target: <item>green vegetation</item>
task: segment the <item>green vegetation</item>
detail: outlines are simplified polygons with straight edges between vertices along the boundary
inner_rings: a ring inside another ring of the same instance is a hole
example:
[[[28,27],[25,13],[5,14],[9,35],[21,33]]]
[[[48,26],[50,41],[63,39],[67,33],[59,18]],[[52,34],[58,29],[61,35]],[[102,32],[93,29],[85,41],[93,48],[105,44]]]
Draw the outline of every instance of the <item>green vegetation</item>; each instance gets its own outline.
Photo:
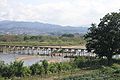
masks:
[[[85,39],[87,40],[87,45],[86,43],[87,48],[89,51],[93,50],[95,54],[96,53],[101,59],[104,56],[106,56],[109,62],[107,63],[110,64],[112,60],[112,56],[118,54],[120,54],[120,12],[118,13],[114,13],[108,14],[103,17],[98,25],[98,26],[94,24],[91,25],[93,26],[89,28],[89,32],[85,35]]]
[[[13,62],[12,63],[8,65],[9,64],[3,64],[5,63],[1,61],[0,64],[0,72],[1,80],[7,79],[18,80],[28,80],[32,78],[34,79],[32,80],[42,80],[46,79],[57,80],[61,79],[62,80],[87,80],[85,79],[89,80],[93,79],[94,80],[108,80],[106,79],[112,80],[116,79],[117,80],[120,78],[120,60],[118,59],[119,60],[114,59],[113,61],[113,65],[109,66],[106,63],[109,61],[106,59],[101,59],[90,57],[76,57],[76,58],[72,60],[69,62],[52,63],[48,63],[45,59],[42,63],[36,63],[32,65],[27,67],[25,66],[23,66],[23,62],[22,61],[18,62],[17,61]]]
[[[86,46],[89,52],[90,51],[94,51],[92,52],[98,55],[95,57],[75,57],[75,60],[74,58],[69,62],[53,63],[49,63],[45,60],[41,63],[37,63],[27,67],[25,66],[23,66],[23,62],[22,61],[18,62],[15,61],[8,65],[9,64],[4,64],[4,62],[0,62],[0,79],[2,80],[6,79],[19,80],[31,80],[29,79],[36,80],[44,79],[49,80],[120,80],[120,60],[118,59],[112,59],[113,55],[120,54],[120,13],[110,13],[112,14],[108,14],[103,17],[97,27],[94,23],[90,29],[89,27],[89,31],[85,36],[86,42],[87,40]],[[85,44],[83,37],[77,36],[70,34],[65,34],[61,36],[30,36],[26,35],[22,36],[17,35],[1,35],[0,37],[1,45],[7,44],[8,45],[76,45]],[[62,52],[64,51],[59,51]]]
[[[98,58],[96,56],[96,59],[92,58],[92,60],[88,58],[89,59],[85,59],[85,57],[81,58],[77,58],[75,59],[75,63],[78,68],[87,69],[91,70],[92,69],[96,70],[91,73],[78,76],[64,78],[60,80],[120,80],[120,66],[118,61],[114,59],[112,59],[113,55],[120,54],[120,12],[115,12],[117,13],[111,13],[106,15],[101,19],[99,24],[98,25],[94,24],[91,25],[93,26],[89,28],[89,32],[84,36],[86,40],[87,41],[86,46],[88,50],[89,51],[94,53],[97,54]],[[117,63],[119,64],[112,64],[114,63],[118,62]],[[106,59],[104,58],[105,56],[106,58]]]
[[[5,64],[2,62],[0,64],[1,68],[0,66],[0,75],[3,77],[7,77],[8,78],[16,76],[16,77],[29,76],[31,72],[29,68],[24,66],[23,67],[23,62],[22,61],[18,62],[16,61],[10,64],[11,65]]]
[[[16,77],[16,79],[20,77],[20,78],[24,78],[28,76],[28,77],[33,76],[37,76],[44,77],[49,75],[52,74],[57,73],[55,74],[60,74],[61,72],[65,72],[70,71],[72,63],[71,66],[69,62],[57,63],[51,63],[47,64],[49,63],[45,60],[43,61],[41,62],[43,63],[36,63],[32,65],[27,67],[28,66],[23,66],[23,62],[22,61],[18,62],[16,61],[9,64],[3,64],[5,63],[1,61],[0,64],[0,76],[7,79],[11,79]]]
[[[37,46],[35,45],[42,46],[55,46],[53,45],[57,46],[61,46],[64,45],[62,46],[68,45],[66,46],[73,45],[84,45],[85,43],[85,39],[84,41],[83,36],[79,35],[71,34],[64,34],[60,36],[51,36],[43,35],[45,36],[37,35],[39,36],[25,35],[0,35],[0,45],[32,45]]]
[[[69,77],[61,79],[62,80],[120,80],[120,73],[119,75],[120,71],[120,65],[116,64],[111,65],[113,66],[108,67],[104,67],[104,66],[91,72],[92,73],[88,73],[83,75],[71,77]]]

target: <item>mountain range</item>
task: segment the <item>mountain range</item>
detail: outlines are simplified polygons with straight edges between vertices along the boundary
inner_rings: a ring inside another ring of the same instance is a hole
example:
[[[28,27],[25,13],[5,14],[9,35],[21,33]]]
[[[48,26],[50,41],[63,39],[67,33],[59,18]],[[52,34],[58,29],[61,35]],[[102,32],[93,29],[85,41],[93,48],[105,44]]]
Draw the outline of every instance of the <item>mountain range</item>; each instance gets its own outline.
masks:
[[[64,26],[52,24],[37,22],[32,22],[18,21],[0,21],[0,34],[24,34],[33,35],[48,34],[57,34],[72,33],[76,33],[83,34],[87,32],[88,28],[89,27],[83,27],[85,26],[80,27],[68,26]]]

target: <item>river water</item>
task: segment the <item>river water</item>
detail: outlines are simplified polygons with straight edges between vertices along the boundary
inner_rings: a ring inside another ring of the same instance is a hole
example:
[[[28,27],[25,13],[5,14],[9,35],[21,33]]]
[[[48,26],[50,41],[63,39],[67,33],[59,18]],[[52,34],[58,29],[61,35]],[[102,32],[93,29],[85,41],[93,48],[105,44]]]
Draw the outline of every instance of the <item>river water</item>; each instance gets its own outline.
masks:
[[[25,59],[21,61],[24,61],[24,65],[27,66],[29,66],[38,62],[45,60],[59,60],[60,62],[65,61],[70,61],[68,60],[70,59],[57,56],[56,57],[46,56],[42,56],[34,55],[32,56],[35,58]],[[14,61],[18,58],[23,57],[29,57],[30,56],[31,58],[32,55],[28,55],[18,54],[13,54],[3,53],[5,54],[1,53],[0,54],[0,61],[3,61],[7,64],[9,64]]]
[[[6,52],[0,53],[0,61],[3,61],[7,64],[9,64],[14,61],[20,58],[24,58],[24,57],[28,59],[22,59],[23,62],[24,60],[24,65],[27,66],[29,66],[38,62],[45,60],[50,61],[50,60],[55,61],[61,62],[65,61],[69,61],[70,59],[69,58],[65,58],[61,56],[53,56],[55,57],[47,56],[41,56],[37,55],[37,53],[42,54],[51,54],[51,51],[48,50],[48,51],[41,50],[37,51],[38,50],[31,51],[33,50],[26,51],[28,50],[22,50],[24,51],[19,51],[7,53]],[[89,56],[89,53],[85,53],[84,56]],[[73,55],[77,55],[75,56],[79,55],[79,52],[77,52]],[[31,55],[28,55],[28,51],[29,53]],[[35,58],[30,58],[31,56]],[[34,55],[31,54],[34,53]],[[64,56],[66,55],[65,53]]]

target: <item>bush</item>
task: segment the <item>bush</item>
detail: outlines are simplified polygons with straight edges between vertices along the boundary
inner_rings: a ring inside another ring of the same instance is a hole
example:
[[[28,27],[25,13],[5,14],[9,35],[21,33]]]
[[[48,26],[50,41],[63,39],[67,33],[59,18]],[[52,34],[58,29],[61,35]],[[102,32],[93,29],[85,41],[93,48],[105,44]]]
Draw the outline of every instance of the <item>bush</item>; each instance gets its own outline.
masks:
[[[50,64],[49,65],[49,71],[52,73],[57,73],[57,68],[58,70],[57,65],[56,63],[52,63]]]
[[[63,62],[65,63],[61,63],[61,67],[63,71],[68,71],[73,67],[69,64],[71,63]]]
[[[120,65],[116,64],[114,64],[113,63],[112,68],[116,70],[112,73],[119,74],[120,74]]]
[[[76,57],[74,61],[74,64],[79,68],[86,66],[85,65],[86,60],[85,57]]]
[[[8,77],[8,78],[16,76],[16,77],[29,76],[31,72],[29,68],[24,66],[23,67],[23,62],[21,61],[18,62],[16,61],[11,63],[9,64],[11,65],[5,64],[0,67],[0,73],[2,77]]]
[[[23,67],[21,71],[22,71],[22,76],[30,76],[31,72],[30,68],[26,67]]]
[[[33,64],[31,67],[30,65],[31,74],[34,75],[42,75],[44,72],[43,66],[38,63]]]
[[[1,75],[3,77],[8,77],[9,78],[13,75],[11,71],[10,72],[10,68],[9,65],[5,65],[2,69],[1,72],[2,70]]]
[[[5,65],[3,61],[0,61],[0,74],[1,76],[4,70]]]
[[[48,74],[48,65],[49,67],[47,60],[44,60],[42,63],[43,69],[44,67],[45,74]]]
[[[113,73],[115,70],[113,68],[109,67],[105,67],[103,66],[100,70],[102,73],[107,74]]]
[[[22,77],[20,76],[27,75],[22,73],[24,73],[23,70],[24,70],[23,63],[25,62],[21,61],[18,61],[20,62],[16,61],[14,62],[9,65],[9,69],[12,75],[13,73],[13,76]]]

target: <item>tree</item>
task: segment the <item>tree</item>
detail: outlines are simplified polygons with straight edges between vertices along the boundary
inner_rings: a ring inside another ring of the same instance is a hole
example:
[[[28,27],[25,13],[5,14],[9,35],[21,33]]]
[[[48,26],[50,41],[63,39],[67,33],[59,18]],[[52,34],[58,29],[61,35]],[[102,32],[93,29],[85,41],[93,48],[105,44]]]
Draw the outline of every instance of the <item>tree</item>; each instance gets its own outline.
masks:
[[[64,34],[60,37],[74,37],[74,34]]]
[[[85,35],[85,40],[86,38],[87,42],[86,46],[88,50],[89,51],[93,50],[93,52],[97,54],[100,57],[106,56],[108,60],[108,63],[110,63],[112,59],[112,56],[116,54],[119,54],[120,52],[120,11],[119,13],[115,12],[117,13],[109,13],[106,15],[101,19],[100,18],[100,23],[98,25],[92,24],[92,27],[89,28],[89,32]]]

